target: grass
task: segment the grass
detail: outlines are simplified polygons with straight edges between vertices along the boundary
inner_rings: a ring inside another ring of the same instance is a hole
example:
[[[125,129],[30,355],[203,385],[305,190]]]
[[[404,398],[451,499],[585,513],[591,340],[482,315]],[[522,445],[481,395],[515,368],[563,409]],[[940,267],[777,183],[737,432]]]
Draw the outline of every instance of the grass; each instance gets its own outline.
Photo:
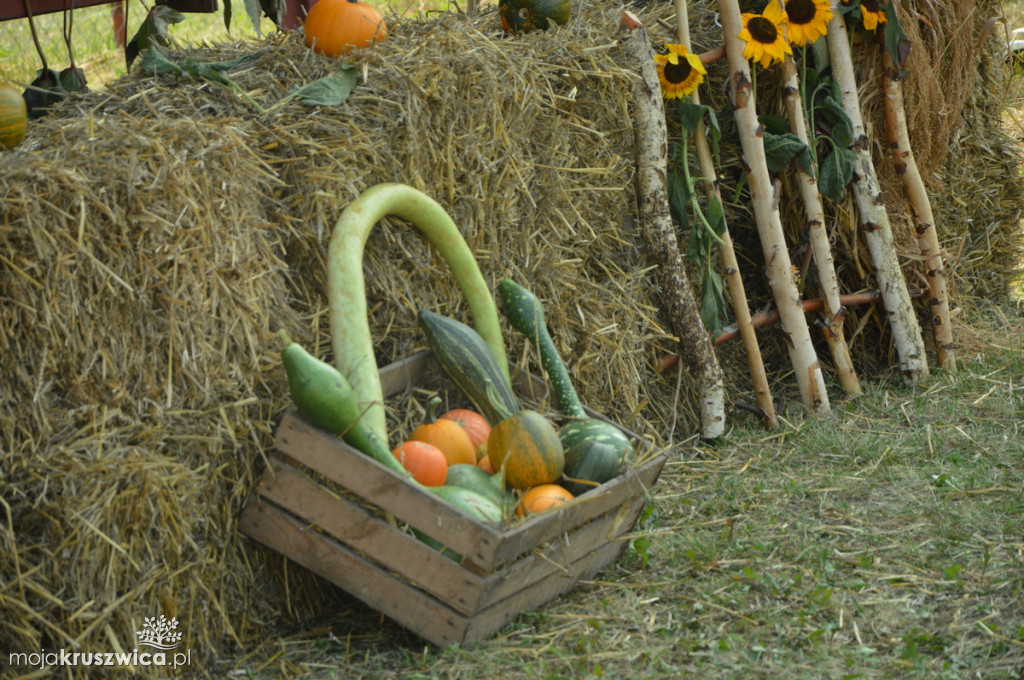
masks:
[[[898,379],[867,379],[864,396],[836,404],[832,418],[789,418],[778,432],[767,433],[754,425],[737,425],[720,441],[679,450],[654,489],[646,516],[625,557],[599,577],[544,608],[525,613],[488,642],[473,649],[435,649],[342,594],[334,618],[300,634],[273,641],[238,663],[242,676],[293,678],[749,678],[1016,678],[1024,673],[1024,358],[1022,318],[991,312],[978,318],[976,328],[1003,326],[986,344],[961,355],[958,374],[935,373],[926,385],[908,386]]]

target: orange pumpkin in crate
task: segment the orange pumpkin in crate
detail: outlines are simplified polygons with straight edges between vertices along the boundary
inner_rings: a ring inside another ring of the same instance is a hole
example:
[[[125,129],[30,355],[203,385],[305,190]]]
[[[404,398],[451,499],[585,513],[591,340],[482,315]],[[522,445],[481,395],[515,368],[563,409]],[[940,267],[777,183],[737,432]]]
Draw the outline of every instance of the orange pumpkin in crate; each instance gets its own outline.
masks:
[[[0,89],[0,146],[13,147],[20,143],[26,134],[27,118],[27,107],[21,92],[12,87],[4,85]]]
[[[455,421],[467,432],[476,450],[478,461],[486,455],[486,444],[491,432],[491,426],[483,415],[471,409],[461,408],[449,410],[438,418]]]
[[[467,431],[463,427],[453,420],[441,418],[436,418],[435,414],[441,402],[440,398],[435,396],[427,403],[425,421],[414,429],[409,439],[428,442],[441,450],[450,465],[466,463],[475,466],[477,462],[477,451]]]
[[[365,47],[384,40],[388,35],[387,27],[380,13],[372,6],[358,0],[317,0],[306,16],[304,22],[304,38],[307,46],[329,57],[335,57],[346,54],[353,49]]]
[[[392,453],[401,464],[413,477],[417,481],[426,486],[441,486],[445,484],[447,476],[448,463],[442,451],[428,442],[409,440],[402,443],[393,449]]]
[[[556,484],[542,484],[530,489],[525,493],[517,506],[516,511],[519,516],[546,511],[560,506],[574,498],[573,494],[564,488]]]

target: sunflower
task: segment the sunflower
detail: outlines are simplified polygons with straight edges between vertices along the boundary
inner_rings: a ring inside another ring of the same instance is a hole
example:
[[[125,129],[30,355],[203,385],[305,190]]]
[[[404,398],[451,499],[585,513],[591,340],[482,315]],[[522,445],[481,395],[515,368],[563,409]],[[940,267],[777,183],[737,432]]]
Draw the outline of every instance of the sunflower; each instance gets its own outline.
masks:
[[[668,99],[681,98],[694,92],[704,78],[707,72],[699,57],[689,53],[686,46],[678,44],[666,44],[668,54],[654,54],[661,89],[663,96]]]
[[[878,0],[861,0],[860,7],[863,25],[866,30],[875,31],[878,25],[887,23],[887,17],[884,9],[879,6]]]
[[[782,62],[786,54],[792,54],[792,49],[785,39],[783,29],[785,24],[786,16],[780,6],[774,0],[766,6],[763,14],[743,13],[741,19],[743,24],[743,28],[738,37],[746,42],[743,57],[760,63],[763,68],[767,68],[772,62]]]
[[[827,24],[834,17],[828,0],[787,0],[785,7],[785,12],[787,19],[787,36],[790,43],[799,46],[814,42],[819,38],[827,34]]]

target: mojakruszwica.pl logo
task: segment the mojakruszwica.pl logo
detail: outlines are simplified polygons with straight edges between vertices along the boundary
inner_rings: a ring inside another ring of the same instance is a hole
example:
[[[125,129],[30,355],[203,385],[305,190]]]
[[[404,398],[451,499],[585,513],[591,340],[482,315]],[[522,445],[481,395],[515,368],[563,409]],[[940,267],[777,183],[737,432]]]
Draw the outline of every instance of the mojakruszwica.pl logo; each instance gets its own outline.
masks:
[[[9,654],[9,666],[27,666],[43,670],[65,666],[114,666],[131,667],[154,666],[179,667],[191,665],[191,649],[180,649],[182,632],[176,630],[179,621],[174,617],[168,619],[163,615],[157,617],[145,617],[141,631],[136,631],[138,646],[129,652],[94,651],[90,652],[62,650],[57,651],[21,652]]]

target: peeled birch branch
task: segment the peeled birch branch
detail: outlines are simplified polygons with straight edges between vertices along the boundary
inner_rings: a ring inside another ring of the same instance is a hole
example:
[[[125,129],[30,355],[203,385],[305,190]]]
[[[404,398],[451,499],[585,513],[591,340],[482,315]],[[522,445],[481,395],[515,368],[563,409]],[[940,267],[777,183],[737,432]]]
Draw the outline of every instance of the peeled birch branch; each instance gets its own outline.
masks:
[[[729,86],[734,108],[734,114],[746,168],[751,199],[763,252],[768,279],[786,336],[789,354],[804,406],[813,412],[826,413],[831,409],[820,365],[814,350],[799,291],[795,282],[778,207],[773,198],[773,188],[767,165],[763,141],[763,128],[757,117],[755,102],[751,96],[752,81],[748,61],[743,57],[744,45],[738,36],[742,30],[742,19],[737,0],[719,0],[718,5],[725,39],[726,53],[731,74]]]
[[[902,373],[911,384],[927,379],[929,372],[921,331],[897,254],[890,222],[872,159],[869,141],[864,128],[845,19],[834,0],[833,5],[833,17],[829,22],[827,40],[834,79],[840,88],[843,107],[852,124],[854,141],[853,150],[856,155],[853,180],[851,184],[861,228],[874,266],[878,289],[881,291]]]
[[[737,327],[745,348],[756,402],[762,413],[764,425],[770,429],[777,428],[778,422],[755,329],[752,324],[750,310],[731,235],[726,227],[721,235],[722,242],[719,247],[725,281],[729,290],[729,298],[735,314]],[[694,139],[701,174],[706,179],[705,186],[709,202],[713,200],[724,206],[716,179],[717,174],[702,120],[697,126]],[[675,0],[678,39],[690,52],[692,47],[689,33],[689,24],[686,0]],[[692,103],[696,105],[700,103],[699,95],[696,91],[690,95]]]
[[[629,66],[640,76],[634,88],[634,97],[637,107],[635,134],[637,161],[637,195],[641,233],[655,263],[660,290],[666,306],[673,332],[680,337],[680,352],[698,379],[700,391],[702,437],[709,439],[720,437],[725,429],[724,376],[710,338],[700,318],[699,309],[692,293],[669,208],[667,189],[667,128],[659,82],[647,31],[634,15],[624,11],[619,28],[619,46]]]
[[[925,262],[925,272],[930,294],[929,299],[930,320],[934,336],[936,359],[940,367],[951,372],[956,371],[956,365],[950,317],[946,270],[943,261],[943,250],[939,243],[930,202],[925,186],[911,149],[903,100],[903,89],[888,50],[883,50],[884,70],[884,109],[890,144],[896,170],[902,181],[908,201],[911,205],[918,245]]]
[[[824,334],[831,353],[839,382],[844,391],[851,394],[860,394],[861,390],[846,341],[843,326],[843,311],[840,301],[840,290],[829,239],[825,224],[825,217],[816,179],[797,167],[796,178],[804,208],[808,236],[825,305],[824,313],[827,330]],[[790,128],[800,141],[810,146],[795,59],[787,55],[782,66],[784,85],[784,97]]]

